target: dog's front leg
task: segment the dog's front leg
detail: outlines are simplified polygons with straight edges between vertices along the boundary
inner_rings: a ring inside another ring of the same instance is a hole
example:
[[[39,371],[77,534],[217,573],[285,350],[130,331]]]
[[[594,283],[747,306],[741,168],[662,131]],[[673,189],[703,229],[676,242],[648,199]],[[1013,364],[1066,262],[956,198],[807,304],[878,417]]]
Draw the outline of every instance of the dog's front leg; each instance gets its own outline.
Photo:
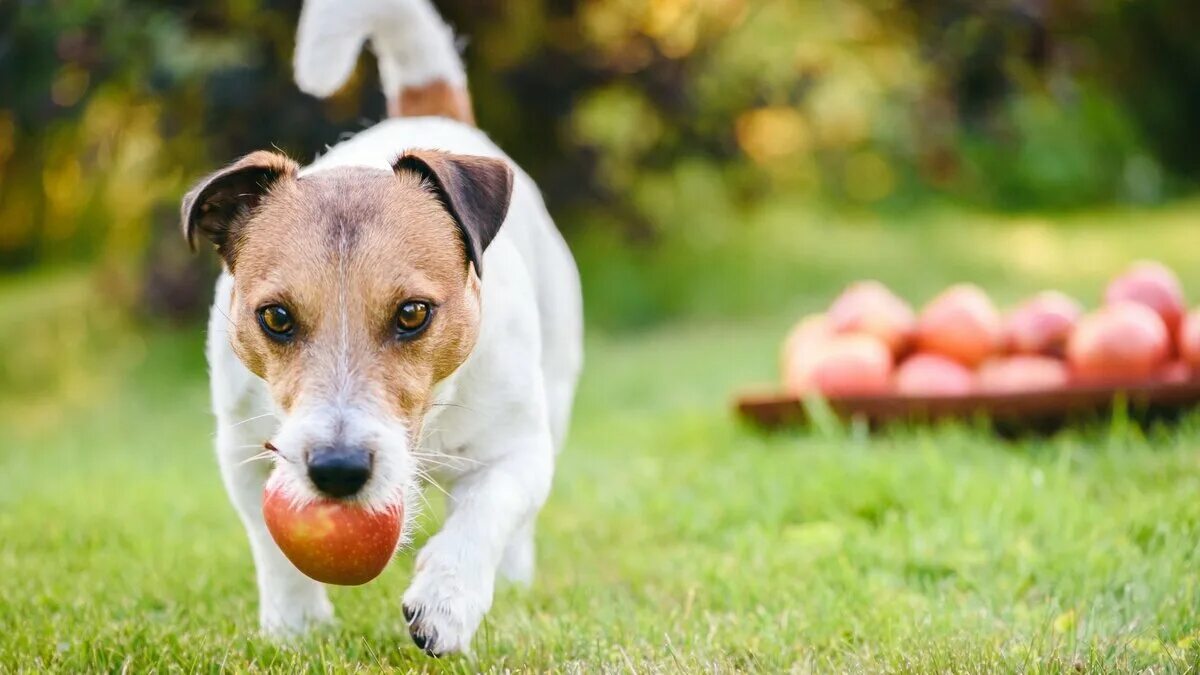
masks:
[[[441,531],[430,539],[417,556],[414,578],[403,598],[403,608],[414,642],[431,655],[469,652],[472,638],[482,618],[491,606],[497,569],[513,536],[532,524],[549,491],[553,471],[554,457],[549,432],[521,437],[490,440],[504,445],[503,452],[487,452],[479,454],[497,458],[460,477],[449,491],[449,514]]]
[[[323,585],[300,573],[282,553],[267,530],[262,511],[262,497],[269,464],[262,461],[245,461],[254,451],[245,449],[259,436],[245,432],[233,425],[221,424],[218,430],[218,455],[223,479],[232,502],[239,514],[248,536],[256,569],[260,605],[259,612],[261,630],[270,637],[282,639],[298,635],[314,625],[330,622],[334,616]]]

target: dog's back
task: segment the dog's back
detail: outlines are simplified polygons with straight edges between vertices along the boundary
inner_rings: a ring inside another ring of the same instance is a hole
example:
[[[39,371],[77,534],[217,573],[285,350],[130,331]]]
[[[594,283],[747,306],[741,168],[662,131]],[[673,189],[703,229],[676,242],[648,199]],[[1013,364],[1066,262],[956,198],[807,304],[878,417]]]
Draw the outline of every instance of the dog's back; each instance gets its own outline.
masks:
[[[376,55],[391,119],[380,123],[329,149],[302,173],[343,166],[360,166],[388,169],[399,154],[410,149],[435,149],[460,154],[509,159],[474,123],[463,67],[456,50],[453,34],[427,0],[311,0],[305,4],[298,33],[295,60],[295,79],[302,90],[322,97],[331,93],[349,77],[364,40],[369,42]],[[578,274],[568,249],[550,217],[535,183],[510,160],[515,172],[511,209],[499,236],[484,260],[497,259],[490,267],[503,267],[505,242],[512,242],[534,287],[542,338],[542,358],[557,448],[562,449],[575,386],[582,363],[582,312]]]

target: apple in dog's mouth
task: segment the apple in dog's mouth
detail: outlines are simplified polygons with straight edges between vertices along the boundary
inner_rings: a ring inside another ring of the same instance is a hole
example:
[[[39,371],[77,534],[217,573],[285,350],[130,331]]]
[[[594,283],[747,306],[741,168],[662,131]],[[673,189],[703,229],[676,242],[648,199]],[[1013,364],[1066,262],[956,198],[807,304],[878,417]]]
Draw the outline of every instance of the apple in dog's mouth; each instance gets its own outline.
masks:
[[[269,480],[263,494],[263,513],[268,530],[281,550],[297,569],[314,580],[324,583],[350,586],[365,584],[381,574],[393,557],[400,537],[403,519],[403,506],[398,504],[381,511],[373,511],[355,503],[329,499],[321,499],[298,506]]]

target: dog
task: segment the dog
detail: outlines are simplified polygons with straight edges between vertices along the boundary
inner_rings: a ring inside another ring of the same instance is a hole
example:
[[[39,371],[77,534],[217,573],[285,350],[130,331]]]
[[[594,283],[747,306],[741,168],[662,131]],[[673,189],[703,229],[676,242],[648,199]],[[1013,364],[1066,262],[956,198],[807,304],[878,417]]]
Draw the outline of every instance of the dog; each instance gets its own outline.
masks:
[[[216,450],[224,483],[248,535],[257,575],[261,629],[271,636],[290,637],[334,618],[323,585],[301,574],[282,554],[263,524],[262,494],[270,470],[295,500],[338,499],[375,509],[402,502],[408,533],[429,477],[446,486],[448,516],[420,551],[401,608],[414,642],[430,655],[469,653],[473,635],[491,605],[496,578],[526,585],[534,579],[534,521],[550,490],[556,458],[564,443],[582,359],[582,303],[577,268],[533,181],[474,126],[466,78],[451,31],[428,0],[311,0],[302,8],[295,59],[296,84],[312,95],[327,96],[348,78],[365,39],[377,55],[391,117],[335,146],[305,168],[274,150],[254,152],[201,180],[182,200],[182,230],[192,247],[207,239],[223,262],[210,317],[207,349],[216,426]]]

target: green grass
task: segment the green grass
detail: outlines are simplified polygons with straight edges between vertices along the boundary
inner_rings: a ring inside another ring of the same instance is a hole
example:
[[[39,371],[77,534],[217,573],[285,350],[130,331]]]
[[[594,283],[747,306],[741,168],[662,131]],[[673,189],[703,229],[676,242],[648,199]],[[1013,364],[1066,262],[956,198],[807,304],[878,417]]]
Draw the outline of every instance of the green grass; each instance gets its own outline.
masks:
[[[411,551],[366,588],[332,590],[340,624],[290,647],[257,638],[252,562],[239,524],[225,497],[213,460],[200,330],[147,329],[104,341],[111,358],[85,359],[66,383],[88,394],[0,396],[0,670],[118,671],[177,670],[426,670],[847,671],[1194,671],[1200,654],[1200,418],[1146,431],[1110,420],[1048,439],[1005,442],[969,425],[898,429],[876,437],[838,426],[768,435],[740,424],[729,411],[730,392],[745,384],[773,378],[777,343],[792,317],[790,311],[752,321],[692,320],[634,334],[593,334],[572,436],[539,524],[539,578],[532,591],[501,590],[475,642],[476,659],[428,660],[410,643],[398,605],[411,568]],[[924,289],[965,276],[957,245],[937,246],[931,228],[913,235],[928,243],[919,260],[888,263],[884,276],[904,287]],[[832,272],[795,277],[810,309],[856,267],[863,276],[883,254],[871,248]],[[1179,249],[1177,216],[1160,222],[1147,217],[1131,255],[1145,255],[1158,242],[1180,266],[1200,252]],[[1088,241],[1112,259],[1130,235],[1079,224],[1038,241]],[[1002,298],[1014,296],[1036,281],[1006,281],[993,269],[983,275]],[[861,232],[832,229],[818,245],[823,251],[862,238]],[[1004,236],[998,225],[980,236],[987,243]],[[436,529],[436,515],[428,516],[422,530]]]

